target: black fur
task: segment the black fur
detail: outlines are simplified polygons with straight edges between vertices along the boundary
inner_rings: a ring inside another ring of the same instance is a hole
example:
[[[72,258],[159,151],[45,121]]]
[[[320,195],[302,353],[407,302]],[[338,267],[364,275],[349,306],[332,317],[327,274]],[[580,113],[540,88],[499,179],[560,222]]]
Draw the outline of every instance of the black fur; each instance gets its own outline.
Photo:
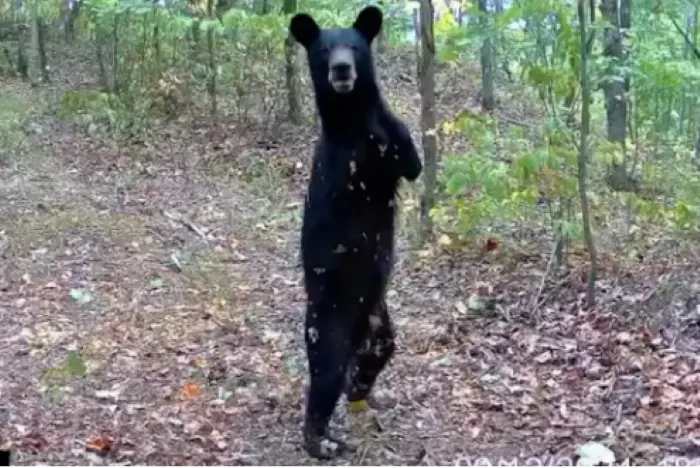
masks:
[[[0,450],[0,466],[11,466],[11,454],[10,450]]]
[[[306,329],[305,334],[311,379],[304,428],[305,447],[316,458],[331,458],[341,453],[346,446],[328,433],[328,422],[343,391],[347,391],[349,400],[367,399],[375,380],[394,352],[393,330],[384,299],[393,264],[395,199],[401,176],[412,181],[420,175],[422,165],[407,127],[389,111],[381,96],[375,76],[370,44],[381,28],[382,14],[376,7],[365,7],[351,28],[322,30],[308,14],[298,14],[291,21],[290,32],[306,49],[322,131],[315,153],[303,218],[301,249],[307,297]],[[357,76],[353,90],[346,94],[336,93],[328,80],[328,58],[334,47],[350,47],[353,51]]]

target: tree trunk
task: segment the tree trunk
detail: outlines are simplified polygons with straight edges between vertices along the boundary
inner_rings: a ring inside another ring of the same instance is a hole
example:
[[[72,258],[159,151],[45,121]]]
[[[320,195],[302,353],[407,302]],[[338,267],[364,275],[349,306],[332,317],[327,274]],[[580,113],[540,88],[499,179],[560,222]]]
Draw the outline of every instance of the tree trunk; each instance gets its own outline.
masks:
[[[208,68],[209,75],[208,86],[207,86],[210,98],[210,110],[212,117],[217,115],[217,73],[215,53],[214,31],[212,26],[210,25],[207,30],[207,43],[209,59]],[[215,0],[208,0],[207,7],[207,13],[209,18],[211,19],[215,17],[214,6],[215,8]]]
[[[437,145],[435,105],[435,47],[433,25],[434,12],[432,0],[421,0],[420,7],[421,52],[420,63],[421,109],[421,117],[422,139],[424,155],[424,192],[421,202],[421,243],[425,242],[432,231],[432,220],[429,212],[434,207],[437,172]]]
[[[586,0],[578,0],[578,9],[581,49],[581,63],[580,78],[582,98],[580,138],[580,149],[578,157],[578,181],[582,215],[583,233],[590,258],[590,266],[587,291],[587,306],[592,308],[595,304],[595,285],[597,269],[597,262],[595,246],[591,231],[589,210],[587,194],[587,177],[586,173],[589,156],[590,110],[591,92],[588,71],[589,54],[587,45],[588,37],[586,29],[587,18],[586,11]]]
[[[23,80],[29,80],[29,62],[27,52],[27,29],[25,24],[21,20],[18,24],[17,51],[17,72]]]
[[[693,19],[694,26],[693,31],[693,51],[697,53],[698,47],[698,32],[699,26],[698,26],[700,11],[700,3],[696,3],[694,10]],[[700,125],[696,130],[695,157],[696,161],[700,161]],[[692,58],[693,62],[697,63],[698,57],[696,53],[692,53]]]
[[[112,91],[109,87],[109,80],[108,76],[107,67],[105,63],[104,48],[105,42],[103,34],[99,31],[95,31],[95,43],[96,51],[95,49],[99,73],[99,83],[102,89],[106,91]]]
[[[629,76],[622,68],[626,65],[628,54],[624,41],[629,32],[631,22],[630,15],[630,0],[602,0],[600,7],[603,17],[613,25],[604,31],[603,38],[603,53],[611,62],[612,68],[609,72],[609,76],[621,77],[621,79],[608,79],[602,86],[604,92],[607,123],[607,140],[620,145],[624,156],[625,150],[628,106]],[[636,182],[627,173],[624,160],[622,164],[614,164],[607,180],[612,189],[622,191],[637,191]]]
[[[414,9],[412,15],[414,30],[415,43],[417,62],[417,72],[416,76],[420,79],[421,71],[421,64],[420,60],[421,52],[421,37],[419,13],[419,9]]]
[[[386,41],[387,41],[386,36],[386,23],[384,23],[377,37],[376,48],[377,54],[382,54],[386,53],[387,48]]]
[[[292,123],[297,124],[301,124],[301,107],[299,89],[298,71],[295,62],[296,49],[293,37],[288,32],[285,42],[286,85],[287,90],[289,118]],[[296,12],[297,8],[297,0],[284,0],[283,9],[284,14],[290,15]]]
[[[40,79],[40,74],[41,74],[39,61],[39,32],[38,5],[35,4],[30,7],[29,26],[29,51],[28,49],[29,74],[30,80],[34,86],[36,85]]]
[[[38,65],[40,69],[41,78],[44,83],[50,82],[49,69],[46,48],[46,24],[42,18],[37,15],[36,19],[37,37],[37,43]]]
[[[98,82],[103,91],[110,91],[109,86],[109,82],[106,65],[105,66],[104,52],[102,43],[100,39],[96,43],[96,57],[98,66],[99,74]]]
[[[480,14],[480,24],[482,31],[485,36],[481,48],[482,95],[481,98],[482,109],[489,112],[494,110],[495,106],[493,62],[493,51],[492,42],[490,34],[487,0],[478,0],[478,6]]]
[[[67,6],[68,11],[66,13],[66,17],[64,25],[64,35],[66,41],[71,42],[75,40],[75,23],[80,13],[80,9],[83,1],[78,2],[70,1]]]
[[[153,44],[155,56],[155,64],[158,69],[160,68],[161,50],[160,39],[160,17],[156,8],[154,8],[154,15],[153,38]]]
[[[696,64],[699,57],[696,52],[698,52],[698,25],[700,9],[700,3],[696,2],[694,7],[693,16],[693,29],[692,34],[693,42],[692,47],[691,60]],[[689,111],[689,117],[692,121],[695,118],[696,112],[694,105]]]
[[[384,0],[378,0],[377,5],[383,10],[384,14],[384,20],[380,31],[377,38],[376,45],[377,43],[376,49],[378,54],[385,54],[387,47],[386,40],[387,42],[387,37],[388,22],[389,16],[386,10],[386,6]]]
[[[685,86],[683,92],[681,100],[679,104],[679,120],[678,122],[679,132],[682,133],[686,122],[691,123],[687,116],[689,107],[692,105],[689,101],[687,94],[689,90],[687,86]],[[693,24],[694,20],[695,6],[689,3],[686,9],[685,33],[688,38],[693,38]],[[691,45],[688,41],[684,41],[683,54],[683,60],[691,60],[692,54]]]

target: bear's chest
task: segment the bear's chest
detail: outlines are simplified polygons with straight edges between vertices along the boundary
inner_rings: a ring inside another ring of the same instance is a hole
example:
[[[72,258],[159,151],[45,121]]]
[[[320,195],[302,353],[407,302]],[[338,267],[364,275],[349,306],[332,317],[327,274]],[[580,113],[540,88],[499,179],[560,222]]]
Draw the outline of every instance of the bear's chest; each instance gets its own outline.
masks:
[[[351,185],[350,189],[359,188],[360,192],[374,193],[380,198],[392,198],[399,179],[397,167],[397,155],[393,153],[386,147],[375,142],[366,142],[359,150],[353,151],[347,159],[347,179]]]

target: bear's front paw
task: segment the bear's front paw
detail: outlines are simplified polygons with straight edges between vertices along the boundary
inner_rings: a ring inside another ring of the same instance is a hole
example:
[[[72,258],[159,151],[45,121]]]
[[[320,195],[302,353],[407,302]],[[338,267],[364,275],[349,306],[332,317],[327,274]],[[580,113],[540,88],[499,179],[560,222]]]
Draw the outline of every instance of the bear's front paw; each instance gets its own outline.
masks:
[[[399,148],[396,154],[401,168],[401,175],[406,179],[411,182],[417,179],[422,171],[422,163],[415,146],[412,142],[402,148]]]

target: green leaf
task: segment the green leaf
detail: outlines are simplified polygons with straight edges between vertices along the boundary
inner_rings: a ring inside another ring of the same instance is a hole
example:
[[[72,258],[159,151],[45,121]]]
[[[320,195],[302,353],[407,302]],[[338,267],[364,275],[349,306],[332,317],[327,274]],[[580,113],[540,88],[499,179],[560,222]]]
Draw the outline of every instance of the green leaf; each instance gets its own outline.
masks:
[[[295,356],[289,354],[284,360],[284,367],[287,374],[293,377],[298,377],[302,375],[302,365]]]
[[[85,304],[91,302],[93,298],[91,294],[85,290],[79,289],[71,289],[69,295],[70,293],[71,298],[80,303]]]
[[[223,387],[218,387],[218,392],[217,399],[223,401],[227,401],[232,395],[234,393],[228,390]]]
[[[86,374],[87,369],[83,359],[75,351],[71,351],[68,356],[66,362],[66,367],[70,374],[77,376],[82,376]]]
[[[450,365],[451,361],[450,357],[445,357],[439,358],[434,361],[431,362],[427,365],[431,368],[445,367]]]
[[[152,278],[151,277],[150,284],[151,288],[156,289],[163,287],[164,283],[164,282],[163,278],[156,276]]]

